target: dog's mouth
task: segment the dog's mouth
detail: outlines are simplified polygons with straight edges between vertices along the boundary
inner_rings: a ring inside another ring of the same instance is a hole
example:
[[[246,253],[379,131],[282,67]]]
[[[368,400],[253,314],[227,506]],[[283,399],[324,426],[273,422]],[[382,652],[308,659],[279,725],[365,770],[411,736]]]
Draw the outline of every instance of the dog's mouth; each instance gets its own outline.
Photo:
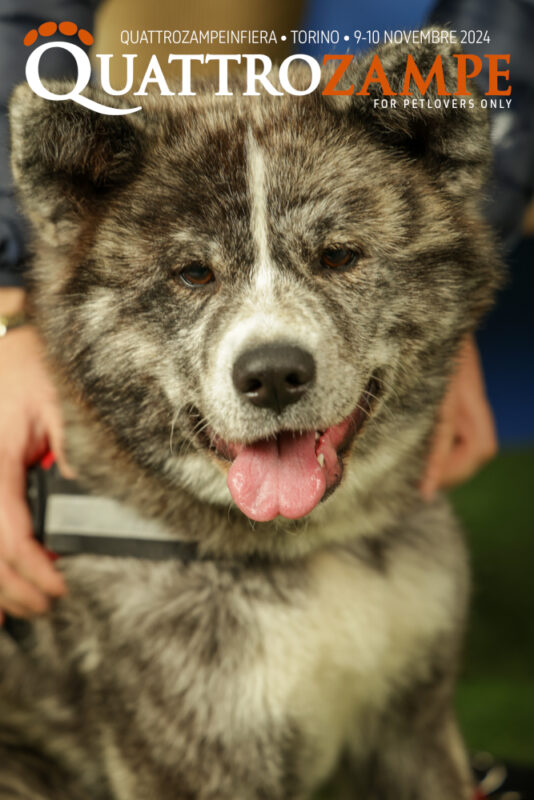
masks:
[[[224,462],[232,462],[227,477],[228,487],[235,503],[246,516],[255,521],[263,522],[272,520],[279,515],[289,519],[298,519],[309,513],[336,489],[343,475],[343,457],[350,449],[356,437],[373,411],[380,392],[380,381],[372,376],[352,413],[340,422],[324,430],[294,431],[281,431],[271,437],[246,444],[225,441],[208,427],[201,425],[202,419],[195,409],[190,414],[196,429],[202,428],[202,432],[195,435],[198,444]]]

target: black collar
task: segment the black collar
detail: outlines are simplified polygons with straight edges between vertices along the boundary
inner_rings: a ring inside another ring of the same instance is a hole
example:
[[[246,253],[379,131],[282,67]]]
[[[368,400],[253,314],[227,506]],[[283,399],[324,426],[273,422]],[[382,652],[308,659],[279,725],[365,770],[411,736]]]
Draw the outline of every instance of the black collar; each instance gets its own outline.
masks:
[[[199,558],[197,542],[180,540],[166,541],[138,538],[128,539],[110,536],[73,534],[52,534],[45,537],[44,542],[46,548],[59,557],[72,556],[87,554],[96,555],[135,558],[153,560],[169,560],[176,559],[186,563]]]
[[[112,499],[90,495],[75,482],[62,477],[55,465],[47,468],[38,465],[29,469],[27,475],[27,497],[32,516],[35,536],[51,553],[61,557],[86,554],[156,560],[175,559],[188,562],[199,558],[197,542],[177,539],[157,522],[143,518],[129,508]]]

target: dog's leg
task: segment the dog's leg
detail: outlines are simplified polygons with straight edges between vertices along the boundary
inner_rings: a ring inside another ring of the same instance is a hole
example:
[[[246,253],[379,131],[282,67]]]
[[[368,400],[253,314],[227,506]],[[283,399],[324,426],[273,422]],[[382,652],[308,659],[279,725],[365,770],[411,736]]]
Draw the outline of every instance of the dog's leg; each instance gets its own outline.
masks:
[[[416,720],[407,721],[407,726],[385,729],[379,740],[378,747],[363,766],[361,762],[353,771],[355,786],[354,796],[362,800],[472,800],[474,789],[472,776],[463,744],[455,721],[449,711],[430,719],[428,725],[419,725]]]
[[[461,739],[454,720],[450,717],[437,722],[440,727],[434,730],[420,731],[414,738],[407,732],[406,738],[397,741],[382,760],[383,766],[382,777],[378,779],[377,800],[429,800],[472,800],[474,790],[473,781]]]

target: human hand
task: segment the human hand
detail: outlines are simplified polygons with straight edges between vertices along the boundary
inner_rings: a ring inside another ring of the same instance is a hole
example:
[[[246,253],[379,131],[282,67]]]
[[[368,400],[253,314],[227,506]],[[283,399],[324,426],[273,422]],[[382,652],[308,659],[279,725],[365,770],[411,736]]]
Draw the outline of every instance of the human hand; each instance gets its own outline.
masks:
[[[38,334],[32,326],[26,325],[8,332],[0,341],[0,625],[4,618],[4,612],[17,616],[27,616],[47,611],[51,597],[62,595],[66,590],[63,578],[53,565],[45,551],[33,538],[31,519],[25,498],[26,468],[40,458],[49,449],[53,450],[61,472],[67,477],[73,477],[63,454],[62,423],[55,390],[46,371]],[[13,313],[23,302],[23,293],[19,290],[2,289],[0,293],[0,312]]]
[[[486,396],[484,380],[479,354],[473,336],[468,336],[459,352],[458,365],[442,404],[440,415],[421,488],[423,496],[430,500],[438,489],[448,487],[468,479],[485,463],[495,456],[498,446],[494,418]]]

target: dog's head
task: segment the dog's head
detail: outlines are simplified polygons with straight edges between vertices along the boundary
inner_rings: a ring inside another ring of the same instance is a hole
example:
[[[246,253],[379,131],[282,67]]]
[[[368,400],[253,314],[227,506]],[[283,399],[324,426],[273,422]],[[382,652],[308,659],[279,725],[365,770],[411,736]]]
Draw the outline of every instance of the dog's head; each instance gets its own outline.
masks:
[[[253,520],[304,517],[336,490],[344,470],[357,483],[396,469],[427,436],[460,340],[490,303],[499,271],[494,245],[480,218],[479,201],[488,155],[486,120],[476,97],[433,109],[433,90],[419,107],[374,108],[381,94],[375,84],[371,96],[227,97],[147,98],[142,113],[108,118],[71,103],[47,102],[20,86],[12,101],[13,167],[24,207],[35,227],[35,304],[51,357],[89,428],[104,433],[138,470],[214,503],[233,502]],[[403,47],[381,48],[382,63],[394,88],[400,87],[407,53]],[[437,51],[423,46],[414,54],[422,72],[428,71]],[[350,79],[358,88],[371,60],[365,57],[354,66]],[[443,53],[446,74],[453,72],[453,58]]]

